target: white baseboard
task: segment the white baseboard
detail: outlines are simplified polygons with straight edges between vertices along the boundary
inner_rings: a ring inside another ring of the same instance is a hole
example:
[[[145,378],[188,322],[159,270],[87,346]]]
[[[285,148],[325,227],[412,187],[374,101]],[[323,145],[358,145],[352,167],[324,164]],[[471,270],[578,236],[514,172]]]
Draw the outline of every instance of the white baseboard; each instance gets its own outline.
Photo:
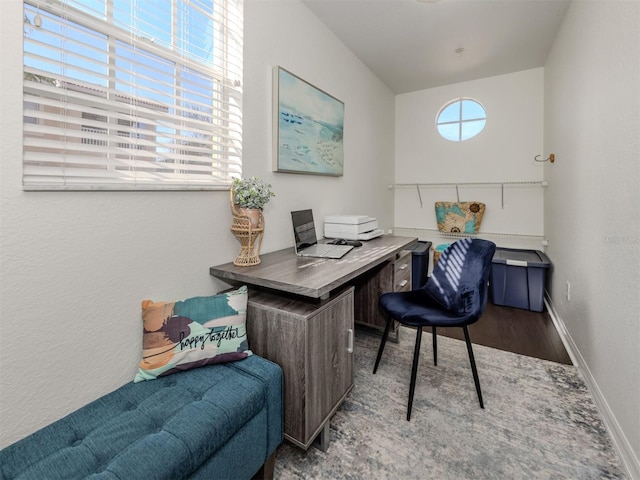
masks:
[[[620,456],[627,475],[632,480],[640,480],[640,462],[609,406],[605,398],[599,388],[578,348],[567,330],[563,320],[555,309],[547,291],[545,297],[544,302],[551,318],[572,361],[584,379],[588,389],[592,395],[597,408],[602,418],[606,428],[610,434],[614,445]]]

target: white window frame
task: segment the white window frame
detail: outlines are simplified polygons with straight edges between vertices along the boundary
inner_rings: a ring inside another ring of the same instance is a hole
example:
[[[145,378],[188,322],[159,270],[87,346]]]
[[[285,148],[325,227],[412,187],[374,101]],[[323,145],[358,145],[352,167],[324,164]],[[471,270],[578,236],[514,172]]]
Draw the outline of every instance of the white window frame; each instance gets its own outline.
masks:
[[[440,108],[436,116],[436,128],[441,137],[448,141],[459,142],[465,141],[475,137],[483,131],[486,125],[487,116],[485,107],[478,101],[469,97],[459,97],[448,102]],[[478,105],[482,110],[484,114],[482,117],[475,117],[463,118],[463,102],[466,101],[472,102]],[[449,121],[441,121],[440,118],[442,113],[449,107],[455,103],[459,103],[458,119]],[[463,127],[465,123],[477,122],[481,120],[485,122],[480,129],[474,134],[466,138],[463,138]],[[457,138],[455,139],[449,138],[442,133],[439,126],[452,126],[457,125]]]
[[[230,188],[233,178],[242,175],[242,74],[243,0],[142,0],[138,2],[111,0],[24,0],[23,190],[213,190]],[[166,26],[159,40],[146,37],[144,28],[153,29],[160,23]],[[117,11],[118,4],[131,9]],[[169,14],[154,19],[162,10]],[[136,6],[147,10],[138,12]]]

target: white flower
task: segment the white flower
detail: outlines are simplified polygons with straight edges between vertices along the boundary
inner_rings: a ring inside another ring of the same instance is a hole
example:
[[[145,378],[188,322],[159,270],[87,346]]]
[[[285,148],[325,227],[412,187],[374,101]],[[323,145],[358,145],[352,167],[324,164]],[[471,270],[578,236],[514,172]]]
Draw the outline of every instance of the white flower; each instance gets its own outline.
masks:
[[[275,196],[271,189],[271,185],[267,184],[258,177],[255,176],[247,179],[241,178],[235,178],[232,184],[234,203],[243,208],[253,208],[262,210],[271,197]]]

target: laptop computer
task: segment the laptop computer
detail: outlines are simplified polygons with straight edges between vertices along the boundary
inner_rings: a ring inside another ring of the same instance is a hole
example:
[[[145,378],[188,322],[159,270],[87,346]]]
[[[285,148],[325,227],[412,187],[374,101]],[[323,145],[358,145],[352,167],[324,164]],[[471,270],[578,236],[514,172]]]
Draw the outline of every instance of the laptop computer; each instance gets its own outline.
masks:
[[[311,208],[306,210],[292,211],[291,214],[293,227],[295,251],[298,256],[339,259],[355,247],[348,245],[318,244],[316,234],[315,225]]]

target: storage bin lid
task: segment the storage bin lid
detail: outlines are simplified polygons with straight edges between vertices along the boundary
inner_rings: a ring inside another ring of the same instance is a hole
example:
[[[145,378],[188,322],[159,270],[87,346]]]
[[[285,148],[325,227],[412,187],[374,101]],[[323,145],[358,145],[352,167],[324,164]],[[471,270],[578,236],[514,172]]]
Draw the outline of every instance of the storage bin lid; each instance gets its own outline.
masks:
[[[509,248],[496,248],[492,262],[498,264],[503,264],[515,266],[549,268],[551,264],[550,260],[543,252],[536,250],[508,249]]]
[[[423,255],[428,254],[429,248],[430,248],[432,243],[428,241],[420,241],[413,247],[409,249],[412,251],[412,255]]]

